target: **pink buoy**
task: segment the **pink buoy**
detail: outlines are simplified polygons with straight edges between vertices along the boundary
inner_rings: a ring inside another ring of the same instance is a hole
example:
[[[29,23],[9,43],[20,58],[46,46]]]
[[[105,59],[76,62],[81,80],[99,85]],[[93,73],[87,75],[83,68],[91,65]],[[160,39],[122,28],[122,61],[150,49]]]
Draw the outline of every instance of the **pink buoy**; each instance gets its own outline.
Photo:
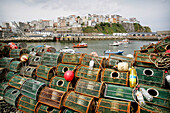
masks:
[[[66,81],[72,81],[74,77],[74,72],[72,71],[67,71],[64,73],[64,77]]]

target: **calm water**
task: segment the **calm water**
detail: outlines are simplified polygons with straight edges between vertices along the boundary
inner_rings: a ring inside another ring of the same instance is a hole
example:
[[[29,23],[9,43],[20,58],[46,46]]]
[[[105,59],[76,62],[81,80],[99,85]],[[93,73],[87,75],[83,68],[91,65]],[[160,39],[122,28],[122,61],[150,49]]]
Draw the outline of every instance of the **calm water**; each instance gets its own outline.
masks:
[[[144,45],[146,45],[154,41],[147,41],[131,40],[131,43],[129,44],[123,44],[119,46],[110,46],[107,44],[114,42],[112,41],[117,41],[115,40],[86,40],[88,41],[83,41],[86,42],[88,44],[88,48],[76,48],[74,49],[78,52],[85,53],[89,54],[94,51],[98,53],[97,54],[100,56],[103,56],[104,55],[104,51],[110,49],[108,50],[115,51],[120,50],[124,50],[124,51],[123,55],[126,56],[128,54],[133,54],[134,52],[134,50],[138,50]],[[69,46],[67,47],[72,48],[73,45],[72,42],[68,43],[52,42],[45,42],[47,43],[42,42],[40,43],[27,43],[28,47],[30,45],[35,45],[33,46],[40,45],[45,45],[43,44],[49,45],[56,48],[56,50],[59,50],[65,47],[65,46]],[[76,42],[75,44],[77,44]]]

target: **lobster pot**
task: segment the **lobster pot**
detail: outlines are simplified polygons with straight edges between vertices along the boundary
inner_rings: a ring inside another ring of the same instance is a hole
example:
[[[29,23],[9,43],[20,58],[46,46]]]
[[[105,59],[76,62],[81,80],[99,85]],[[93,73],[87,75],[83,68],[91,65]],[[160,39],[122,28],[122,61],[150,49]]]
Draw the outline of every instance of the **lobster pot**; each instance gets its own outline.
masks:
[[[146,100],[145,102],[151,104],[158,106],[163,107],[170,109],[170,91],[167,89],[158,88],[158,87],[149,86],[141,84],[140,83],[140,87],[145,89],[152,97],[153,95],[153,100],[149,102],[149,101]]]
[[[65,113],[80,113],[75,111],[74,111],[70,109],[66,109],[62,112]]]
[[[30,45],[27,49],[29,53],[29,54],[33,52],[36,52],[37,51],[37,47],[36,47],[32,45]]]
[[[0,97],[3,97],[4,93],[4,92],[7,88],[8,86],[8,82],[1,82],[0,85]]]
[[[133,63],[133,58],[123,56],[119,55],[112,54],[112,56],[109,55],[109,57],[106,62],[108,68],[112,68],[117,65],[118,65],[119,62],[124,62],[128,63],[128,66],[131,67]]]
[[[160,106],[148,105],[148,104],[143,107],[140,107],[138,104],[138,109],[136,113],[169,113],[170,111],[170,109],[166,108],[158,107]]]
[[[18,99],[21,94],[20,91],[14,88],[10,88],[6,90],[4,94],[4,100],[8,103],[16,107],[17,107],[17,105]]]
[[[71,82],[66,81],[65,78],[55,76],[51,79],[50,83],[50,87],[54,89],[66,92],[67,91],[72,88],[72,86]]]
[[[36,72],[36,76],[42,78],[46,80],[50,80],[54,75],[55,77],[55,67],[50,67],[43,65],[39,65],[38,67],[37,65]]]
[[[10,52],[10,56],[11,58],[15,58],[19,59],[20,58],[22,54],[24,54],[28,53],[27,49],[11,49]]]
[[[6,73],[7,75],[7,69],[5,68],[0,68],[0,81],[5,79]]]
[[[29,59],[28,63],[29,61],[29,65],[31,65],[36,66],[41,64],[42,58],[41,56],[30,56]]]
[[[154,53],[155,52],[155,48],[149,48],[147,49],[142,49],[141,48],[140,53]]]
[[[117,99],[129,101],[134,101],[132,95],[132,88],[123,86],[114,85],[110,84],[106,84],[105,93],[104,92],[104,97],[115,99]]]
[[[40,103],[36,109],[36,113],[61,113],[61,110],[53,108],[53,107],[48,106],[41,104]]]
[[[98,98],[102,96],[103,96],[104,90],[104,84],[100,82],[96,82],[83,79],[79,79],[77,82],[75,89],[75,92],[81,94],[83,94],[89,96]]]
[[[30,80],[25,81],[21,88],[21,94],[22,94],[32,99],[37,100],[38,100],[38,96],[40,92],[45,85],[44,83],[37,81],[33,79],[28,79]]]
[[[4,58],[0,58],[0,68],[5,68],[9,69],[9,66],[12,61],[14,61],[14,58],[2,57]]]
[[[164,70],[157,69],[151,68],[137,67],[136,66],[136,70],[138,78],[139,83],[142,84],[151,85],[149,86],[163,87],[164,83],[165,83],[165,79]]]
[[[135,54],[135,64],[136,66],[141,66],[141,67],[151,67],[152,68],[154,67],[155,68],[155,64],[151,62],[156,60],[156,58],[159,58],[157,56],[151,57],[151,55],[150,54],[146,54],[146,53],[137,53]],[[155,57],[156,57],[156,58]]]
[[[57,65],[62,59],[62,53],[53,53],[48,52],[44,53],[44,54],[42,58],[42,64],[41,62],[42,65],[53,66],[57,66]]]
[[[66,95],[63,105],[64,103],[64,106],[70,109],[77,111],[81,113],[89,113],[93,111],[94,109],[94,105],[95,107],[94,101],[92,97],[84,96],[85,95],[76,94],[75,92],[71,91],[68,95],[67,93],[67,97]]]
[[[79,66],[76,72],[75,76],[81,78],[94,81],[99,81],[100,76],[101,72],[100,74],[101,69],[97,68],[93,68],[92,70],[88,68],[90,67],[86,66],[81,66],[83,65]]]
[[[78,65],[76,64],[81,64],[81,61],[83,54],[75,53],[76,54],[66,53],[63,55],[62,62],[63,63],[74,64]]]
[[[105,58],[100,57],[96,57],[92,55],[85,54],[82,59],[81,64],[81,65],[88,66],[89,66],[89,63],[92,59],[94,62],[94,66],[92,67],[96,68],[100,68],[102,67],[100,66],[105,67],[104,63],[105,65]]]
[[[28,47],[27,46],[27,44],[22,42],[20,43],[16,43],[16,46],[20,49]]]
[[[62,100],[65,94],[65,92],[57,90],[51,88],[45,87],[41,92],[39,96],[38,102],[42,103],[55,108],[60,109],[61,108]]]
[[[121,112],[119,113],[123,112],[121,113],[127,112],[125,113],[130,113],[131,102],[122,101],[107,99],[101,98],[100,100],[99,98],[99,103],[97,107],[97,112],[100,113],[118,113]]]
[[[12,61],[10,64],[9,69],[10,71],[19,72],[23,65],[24,64],[20,61]]]
[[[22,77],[18,75],[13,76],[10,80],[9,79],[8,85],[17,89],[20,89],[25,81],[29,79],[28,78]]]
[[[13,77],[16,75],[19,75],[19,73],[11,71],[9,71],[6,76],[6,80],[8,81]]]
[[[5,56],[9,56],[9,52],[10,48],[7,44],[0,42],[0,57]]]
[[[29,98],[23,95],[19,98],[17,106],[17,108],[21,111],[25,113],[35,113],[35,110],[37,106],[38,102],[35,100]]]
[[[36,80],[40,82],[45,83],[46,86],[49,86],[50,82],[49,80],[46,80],[39,77],[36,77]]]
[[[162,43],[157,44],[155,48],[157,52],[165,52],[165,51],[170,49],[170,42],[164,43],[165,42],[160,42]]]
[[[63,64],[62,65],[61,63],[57,65],[57,69],[56,70],[57,76],[59,76],[64,77],[64,73],[67,71],[74,71],[76,69],[77,65]]]
[[[56,49],[52,47],[41,47],[37,48],[37,55],[39,56],[43,56],[45,52],[47,52],[56,53]]]
[[[101,81],[104,82],[108,83],[121,85],[128,86],[128,76],[129,76],[128,72],[124,72],[116,71],[113,69],[105,68],[102,73]]]
[[[22,67],[20,71],[20,75],[27,76],[25,77],[35,78],[35,75],[36,67],[29,66],[26,66]]]

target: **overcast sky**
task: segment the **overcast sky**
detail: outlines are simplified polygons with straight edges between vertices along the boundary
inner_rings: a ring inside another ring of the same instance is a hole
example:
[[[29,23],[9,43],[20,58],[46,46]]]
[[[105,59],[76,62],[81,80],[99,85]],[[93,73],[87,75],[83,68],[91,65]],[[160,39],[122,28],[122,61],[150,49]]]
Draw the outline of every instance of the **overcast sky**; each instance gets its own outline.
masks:
[[[85,16],[87,16],[87,14],[100,14],[104,15],[109,14],[118,14],[124,17],[125,18],[135,17],[140,21],[141,25],[146,26],[150,26],[152,31],[165,30],[170,30],[170,0],[0,0],[0,22],[17,21],[22,21],[24,22],[33,20],[44,19],[48,19],[57,20],[57,17],[61,17],[62,16],[66,17],[70,15]]]

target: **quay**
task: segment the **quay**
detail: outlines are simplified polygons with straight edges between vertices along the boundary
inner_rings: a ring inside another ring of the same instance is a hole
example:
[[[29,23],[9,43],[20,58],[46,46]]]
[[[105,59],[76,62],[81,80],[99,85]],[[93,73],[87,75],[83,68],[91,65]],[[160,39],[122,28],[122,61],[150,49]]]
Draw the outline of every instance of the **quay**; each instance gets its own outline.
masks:
[[[132,40],[159,40],[165,37],[150,36],[152,37],[144,36],[146,37],[134,36],[136,37],[132,36],[134,37],[120,36],[73,36],[69,37],[71,36],[65,37],[54,37],[50,36],[52,37],[20,37],[2,38],[0,40],[2,42],[47,42],[52,41],[67,42],[81,42],[83,40],[116,40],[127,39],[125,38]]]

